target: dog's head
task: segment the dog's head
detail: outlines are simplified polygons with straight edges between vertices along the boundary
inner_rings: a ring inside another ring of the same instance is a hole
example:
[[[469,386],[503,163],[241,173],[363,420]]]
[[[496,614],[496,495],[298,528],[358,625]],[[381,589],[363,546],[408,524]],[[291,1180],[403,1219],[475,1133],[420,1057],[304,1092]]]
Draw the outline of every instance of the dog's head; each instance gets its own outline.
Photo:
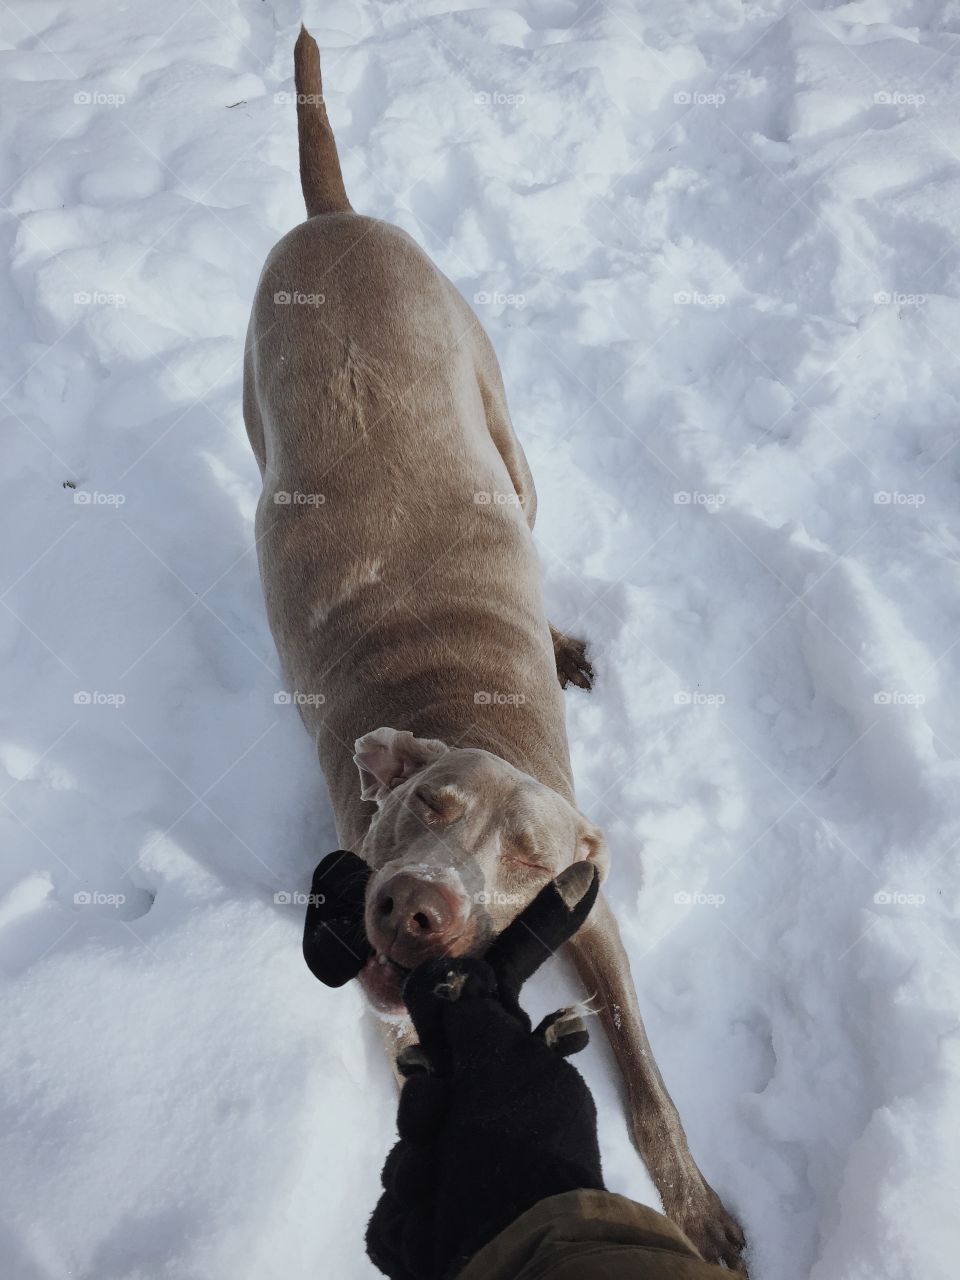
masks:
[[[560,795],[492,753],[476,748],[450,748],[440,740],[416,738],[409,732],[382,727],[357,740],[355,747],[362,797],[376,802],[377,809],[360,853],[372,870],[366,891],[365,928],[375,955],[361,975],[369,999],[382,1012],[397,1012],[402,1006],[400,992],[405,972],[434,955],[467,955],[480,951],[511,922],[550,880],[576,861],[593,860],[605,875],[608,854],[602,833]]]

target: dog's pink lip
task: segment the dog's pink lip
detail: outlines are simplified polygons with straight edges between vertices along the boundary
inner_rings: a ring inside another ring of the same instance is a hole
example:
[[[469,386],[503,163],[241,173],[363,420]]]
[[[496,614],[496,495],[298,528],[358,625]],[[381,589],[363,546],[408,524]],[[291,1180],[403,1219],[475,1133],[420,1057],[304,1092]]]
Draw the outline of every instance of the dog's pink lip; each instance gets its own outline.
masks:
[[[380,1012],[394,1014],[400,1013],[403,1009],[402,986],[407,972],[392,962],[382,963],[377,955],[372,954],[361,971],[359,977],[367,998],[376,1010]]]
[[[386,956],[387,964],[398,968],[404,978],[418,965],[427,961],[445,956],[457,956],[467,953],[468,947],[462,945],[470,932],[466,929],[455,937],[446,941],[442,945],[428,944],[421,951],[418,947],[413,956],[405,960],[399,959],[395,953],[398,949],[402,955],[404,951],[403,944],[398,945],[394,942],[380,950],[376,941],[370,941],[375,950],[374,963],[379,963],[379,956]]]
[[[403,984],[411,969],[394,960],[387,954],[385,963],[377,952],[370,956],[359,975],[360,981],[368,999],[375,1009],[383,1013],[392,1014],[402,1013],[405,1007],[402,996]],[[463,939],[465,933],[450,941],[437,956],[455,954],[453,948]],[[431,957],[424,955],[423,961]]]

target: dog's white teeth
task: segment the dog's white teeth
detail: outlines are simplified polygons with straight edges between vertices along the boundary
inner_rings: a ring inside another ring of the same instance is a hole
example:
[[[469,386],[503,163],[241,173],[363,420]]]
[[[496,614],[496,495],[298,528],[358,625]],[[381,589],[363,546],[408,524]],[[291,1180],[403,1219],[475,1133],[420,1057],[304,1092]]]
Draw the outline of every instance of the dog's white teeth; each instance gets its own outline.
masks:
[[[386,965],[388,962],[388,957],[384,954],[378,954],[377,959],[377,963],[380,965]]]

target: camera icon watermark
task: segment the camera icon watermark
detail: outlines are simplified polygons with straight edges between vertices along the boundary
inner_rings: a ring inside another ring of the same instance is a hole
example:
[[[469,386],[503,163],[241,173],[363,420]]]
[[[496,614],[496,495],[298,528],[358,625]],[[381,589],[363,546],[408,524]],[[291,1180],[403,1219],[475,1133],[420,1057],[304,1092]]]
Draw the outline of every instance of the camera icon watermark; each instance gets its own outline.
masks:
[[[273,100],[276,105],[287,105],[300,104],[318,106],[324,106],[324,98],[322,94],[305,94],[280,91],[273,94]]]
[[[682,690],[675,693],[673,699],[676,706],[723,706],[726,701],[726,696],[721,693],[708,693],[698,690]]]
[[[724,494],[717,492],[707,492],[695,490],[693,491],[676,491],[673,495],[673,501],[675,505],[701,506],[711,510],[717,510],[725,504],[726,498]]]
[[[873,894],[873,901],[875,905],[920,906],[924,905],[927,897],[921,893],[905,893],[895,890],[883,889]]]
[[[703,293],[698,291],[682,290],[674,293],[673,300],[676,305],[696,306],[714,309],[721,307],[726,303],[726,295],[719,293]]]
[[[76,892],[73,896],[73,902],[75,906],[107,906],[118,909],[126,903],[126,896],[122,893],[108,893],[95,890],[84,890]]]
[[[901,690],[881,690],[873,694],[873,704],[880,706],[911,706],[916,707],[923,706],[927,700],[923,693],[906,692]]]
[[[923,506],[926,501],[926,495],[919,492],[909,493],[895,490],[893,491],[878,491],[873,494],[873,501],[875,505],[918,507]]]
[[[496,90],[474,93],[473,100],[475,105],[485,107],[509,107],[513,108],[524,105],[527,99],[523,93],[509,93]]]
[[[324,493],[317,493],[298,491],[276,491],[273,500],[276,505],[297,506],[320,506],[325,504],[326,499]]]
[[[723,905],[726,900],[725,895],[717,893],[711,894],[695,891],[679,891],[673,895],[674,904],[684,906],[705,906],[718,907]]]
[[[473,501],[475,505],[482,506],[488,505],[518,507],[522,506],[520,496],[514,492],[478,491],[473,494]]]
[[[299,690],[289,691],[276,691],[273,698],[275,705],[318,706],[324,705],[326,701],[325,695],[321,693],[304,692]]]
[[[75,305],[90,306],[110,306],[119,308],[126,306],[127,298],[125,294],[93,290],[95,291],[78,291],[73,294],[73,301]]]
[[[673,95],[673,100],[676,105],[699,106],[706,106],[716,108],[723,105],[726,101],[726,95],[720,92],[708,93],[693,91],[679,91]]]
[[[120,507],[126,503],[126,495],[121,493],[108,493],[76,489],[73,493],[73,501],[75,505],[106,506]]]
[[[927,97],[923,94],[893,90],[891,91],[878,91],[873,96],[873,100],[876,105],[917,107],[925,104]]]
[[[928,300],[928,295],[917,293],[910,293],[879,291],[874,294],[874,304],[879,305],[891,305],[899,307],[923,307]]]
[[[494,906],[517,907],[522,906],[524,901],[522,895],[505,893],[500,891],[479,891],[473,895],[474,904],[480,906]]]
[[[274,904],[280,906],[292,905],[297,906],[322,906],[326,900],[325,895],[321,894],[307,893],[297,890],[281,890],[274,893],[273,898]]]
[[[125,704],[127,695],[117,692],[113,693],[96,691],[76,691],[73,695],[73,703],[78,706],[106,706],[117,709]]]
[[[110,93],[99,90],[81,90],[73,94],[73,101],[75,105],[86,106],[105,106],[116,109],[124,104],[127,100],[125,95],[118,93]]]
[[[526,296],[521,293],[495,291],[479,291],[473,295],[474,305],[494,305],[518,309],[524,308],[526,301]]]
[[[300,291],[281,291],[274,292],[274,304],[279,305],[299,305],[317,307],[324,305],[326,295],[319,293],[304,293]]]

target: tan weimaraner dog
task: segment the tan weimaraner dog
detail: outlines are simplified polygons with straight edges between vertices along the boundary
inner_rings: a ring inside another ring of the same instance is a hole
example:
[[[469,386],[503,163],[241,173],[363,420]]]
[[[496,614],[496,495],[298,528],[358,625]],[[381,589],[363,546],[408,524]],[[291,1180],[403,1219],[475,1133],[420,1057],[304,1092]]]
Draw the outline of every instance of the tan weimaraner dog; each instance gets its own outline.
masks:
[[[302,30],[295,51],[301,178],[309,219],[282,238],[267,259],[254,300],[246,348],[243,407],[247,431],[264,479],[255,532],[268,616],[287,679],[317,749],[333,803],[340,841],[371,865],[365,923],[377,956],[360,975],[368,996],[402,1041],[400,987],[405,970],[438,951],[461,955],[490,941],[550,879],[575,860],[609,861],[603,834],[575,807],[561,685],[592,682],[583,645],[548,625],[532,533],[537,498],[526,460],[511,424],[497,360],[484,330],[463,298],[405,232],[353,211],[346,196],[336,146],[323,102],[317,44]],[[626,1084],[632,1132],[669,1213],[707,1257],[742,1271],[743,1235],[693,1161],[680,1121],[649,1048],[617,922],[602,895],[569,951],[599,1010]]]

